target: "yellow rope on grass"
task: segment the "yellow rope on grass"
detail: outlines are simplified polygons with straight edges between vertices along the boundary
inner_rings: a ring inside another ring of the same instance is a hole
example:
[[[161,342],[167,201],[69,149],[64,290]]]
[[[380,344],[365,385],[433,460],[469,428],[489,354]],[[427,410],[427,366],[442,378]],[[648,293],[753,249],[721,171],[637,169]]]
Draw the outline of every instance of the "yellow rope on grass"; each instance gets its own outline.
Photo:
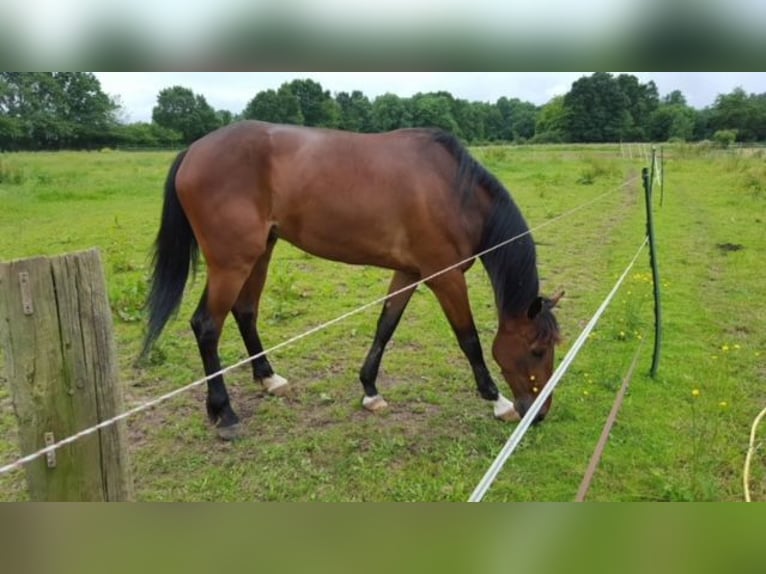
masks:
[[[746,502],[751,502],[749,487],[749,482],[750,466],[752,455],[755,449],[755,436],[757,427],[763,417],[766,416],[766,408],[764,408],[755,419],[752,426],[750,436],[749,446],[745,460],[743,476],[743,480],[745,497]]]

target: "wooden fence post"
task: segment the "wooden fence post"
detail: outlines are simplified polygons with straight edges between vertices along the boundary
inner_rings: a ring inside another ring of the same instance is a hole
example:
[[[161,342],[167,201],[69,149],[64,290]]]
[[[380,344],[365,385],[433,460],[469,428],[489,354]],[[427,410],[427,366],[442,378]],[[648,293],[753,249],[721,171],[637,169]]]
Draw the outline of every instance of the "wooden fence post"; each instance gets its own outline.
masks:
[[[0,346],[3,350],[6,373],[18,422],[21,451],[25,455],[120,413],[123,409],[122,391],[118,384],[118,370],[113,333],[113,324],[99,253],[96,249],[57,257],[39,257],[0,264]],[[133,492],[127,448],[127,433],[124,421],[102,429],[54,452],[55,456],[41,457],[25,465],[31,500],[70,501],[123,501],[132,499]]]

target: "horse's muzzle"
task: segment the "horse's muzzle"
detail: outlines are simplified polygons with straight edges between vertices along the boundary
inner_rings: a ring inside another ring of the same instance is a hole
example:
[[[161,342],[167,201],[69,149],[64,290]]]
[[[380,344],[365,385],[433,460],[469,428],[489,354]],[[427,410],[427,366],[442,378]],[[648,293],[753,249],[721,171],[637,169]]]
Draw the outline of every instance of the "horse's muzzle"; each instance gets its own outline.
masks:
[[[534,400],[525,400],[523,399],[515,401],[515,407],[520,416],[523,418],[526,414]],[[546,417],[552,400],[549,398],[539,411],[532,423],[534,425],[541,423]]]

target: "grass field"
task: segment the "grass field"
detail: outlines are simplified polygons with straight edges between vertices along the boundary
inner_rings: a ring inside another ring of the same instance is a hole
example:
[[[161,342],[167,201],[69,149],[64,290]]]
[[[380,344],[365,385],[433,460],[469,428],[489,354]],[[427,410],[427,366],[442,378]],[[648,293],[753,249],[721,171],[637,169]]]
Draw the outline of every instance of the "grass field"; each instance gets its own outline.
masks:
[[[648,377],[653,333],[649,255],[643,255],[560,386],[546,422],[530,431],[487,495],[490,501],[572,501],[616,392],[639,342],[645,340],[638,368],[587,499],[606,501],[676,500],[741,500],[742,468],[751,421],[766,402],[766,288],[761,267],[766,246],[766,162],[762,152],[745,156],[682,146],[666,149],[665,200],[656,213],[664,318],[664,346],[658,379]],[[477,397],[471,373],[432,294],[423,288],[415,295],[383,360],[379,387],[391,406],[381,416],[362,412],[357,374],[372,337],[378,309],[365,312],[274,354],[271,364],[295,385],[287,398],[268,397],[252,384],[248,367],[237,370],[227,379],[234,406],[243,420],[244,438],[231,444],[217,441],[204,416],[204,389],[198,388],[128,421],[136,498],[147,501],[363,501],[465,501],[513,428],[492,419],[490,406]],[[134,367],[143,329],[141,309],[146,290],[149,250],[159,222],[162,183],[173,154],[132,152],[70,153],[0,154],[0,261],[100,247],[105,265],[127,404],[131,406],[201,377],[202,370],[188,320],[204,284],[203,275],[190,287],[178,318],[169,325],[146,366]],[[551,222],[535,233],[544,292],[567,291],[558,313],[565,339],[557,356],[562,357],[639,247],[645,230],[643,196],[638,178],[642,162],[622,158],[616,146],[493,147],[474,150],[475,156],[506,184],[532,227]],[[261,334],[268,347],[385,294],[389,272],[316,260],[281,242],[276,250],[261,311]],[[473,309],[487,356],[497,320],[484,268],[477,264],[468,274]],[[0,378],[0,464],[16,458],[15,421],[7,384]],[[228,322],[222,343],[222,359],[227,365],[246,356],[233,321]],[[0,500],[25,500],[23,473],[0,476]],[[761,449],[753,460],[752,498],[766,500],[766,460]],[[611,190],[609,194],[564,219],[550,220]]]

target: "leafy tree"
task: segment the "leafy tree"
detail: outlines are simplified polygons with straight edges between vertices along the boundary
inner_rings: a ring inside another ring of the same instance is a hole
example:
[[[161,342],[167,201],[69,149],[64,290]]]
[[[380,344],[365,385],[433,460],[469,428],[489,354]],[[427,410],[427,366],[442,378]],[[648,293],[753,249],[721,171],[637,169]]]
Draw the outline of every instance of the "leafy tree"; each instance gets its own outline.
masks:
[[[328,128],[339,128],[342,120],[342,111],[340,106],[335,99],[329,97],[329,91],[328,93],[328,98],[323,101],[321,105],[321,112],[322,118],[321,123],[317,126]]]
[[[699,111],[696,114],[693,133],[693,140],[697,141],[710,139],[713,135],[713,131],[711,124],[712,113],[711,108],[706,108]]]
[[[247,104],[242,113],[243,119],[247,119],[264,121],[280,123],[280,118],[281,110],[277,93],[274,89],[269,89],[257,93]],[[297,106],[297,98],[295,101]]]
[[[490,141],[503,141],[504,125],[503,115],[496,104],[490,104],[481,104],[483,109],[484,123],[485,138]]]
[[[220,126],[225,126],[230,124],[234,121],[234,117],[231,111],[227,110],[217,110],[215,113],[217,121]]]
[[[512,131],[515,141],[525,141],[530,139],[534,136],[538,111],[536,106],[529,102],[516,101],[519,103],[515,104],[512,122]]]
[[[180,146],[182,142],[182,135],[178,132],[164,128],[155,123],[139,122],[120,126],[115,130],[115,135],[116,143],[124,146],[135,147],[143,147],[172,148]]]
[[[92,73],[65,72],[53,74],[61,90],[61,106],[57,113],[60,119],[72,127],[68,130],[71,138],[66,143],[67,147],[96,147],[108,143],[111,136],[111,130],[116,124],[116,114],[118,107],[115,101],[102,91],[99,80]]]
[[[662,104],[671,105],[676,105],[687,106],[687,102],[686,98],[680,90],[673,90],[662,99]]]
[[[372,105],[372,120],[373,130],[377,132],[383,132],[412,126],[412,117],[406,101],[395,94],[387,93],[376,98]]]
[[[755,139],[759,141],[766,141],[766,93],[765,93],[751,95],[752,116],[751,125]]]
[[[410,101],[410,106],[413,127],[432,127],[439,128],[454,134],[460,136],[458,124],[452,114],[452,105],[451,96],[448,97],[442,93],[417,93]]]
[[[24,133],[24,126],[22,120],[16,108],[17,89],[12,80],[11,73],[5,72],[0,73],[0,151],[19,149]]]
[[[153,109],[152,117],[154,122],[160,126],[181,133],[184,143],[188,144],[212,131],[220,126],[216,113],[203,96],[194,94],[192,90],[179,86],[162,89],[158,96],[157,104]]]
[[[46,148],[58,148],[67,134],[67,126],[57,117],[56,110],[61,107],[61,97],[60,88],[56,82],[53,73],[27,72],[1,72],[3,86],[0,92],[3,98],[0,104],[0,111],[21,135],[20,140],[15,142],[19,148],[35,149]]]
[[[616,79],[617,84],[625,99],[627,115],[625,116],[626,122],[620,135],[621,140],[634,141],[646,141],[648,137],[649,118],[659,105],[659,98],[656,86],[652,80],[646,84],[641,84],[636,76],[621,73]]]
[[[580,142],[601,142],[622,140],[725,139],[734,134],[739,141],[766,140],[766,94],[747,94],[742,88],[718,96],[714,105],[699,111],[689,106],[682,91],[675,90],[660,99],[654,82],[643,84],[634,75],[599,72],[575,81],[566,95],[555,98],[540,108],[517,98],[500,97],[495,104],[458,99],[446,91],[420,93],[408,99],[388,93],[371,100],[359,90],[339,93],[333,98],[318,82],[301,78],[282,84],[278,89],[258,92],[238,117],[292,124],[339,128],[360,132],[377,132],[422,125],[444,129],[471,143],[491,141]],[[214,110],[202,96],[178,85],[160,91],[150,124],[127,124],[120,116],[119,99],[104,94],[96,77],[91,73],[0,72],[0,150],[32,149],[85,148],[112,144],[154,147],[172,147],[192,141],[235,119],[229,110]]]
[[[648,123],[648,136],[654,141],[667,141],[673,139],[678,139],[686,141],[693,140],[696,117],[696,113],[694,109],[683,104],[675,103],[662,103],[652,114]],[[678,99],[668,100],[664,101],[679,101]]]
[[[159,145],[152,128],[165,129],[153,123],[137,122],[121,126],[117,131],[119,144],[130,147],[155,147]],[[179,141],[181,136],[178,134]]]
[[[486,140],[486,123],[488,112],[488,104],[477,102],[471,102],[461,99],[455,99],[453,103],[453,116],[459,131],[464,139],[469,142],[478,142]]]
[[[742,88],[737,88],[730,93],[719,95],[710,111],[710,126],[713,131],[721,131],[735,130],[739,141],[752,141],[766,139],[766,94],[757,95],[753,94],[748,95]]]
[[[610,142],[619,141],[626,127],[630,125],[631,119],[628,109],[629,101],[610,73],[598,72],[588,77],[583,77],[574,82],[571,89],[564,97],[567,130],[570,140],[574,142]]]
[[[534,141],[541,143],[558,143],[566,140],[566,111],[564,105],[564,96],[556,96],[541,108],[536,120]]]
[[[499,139],[503,141],[511,141],[514,139],[513,128],[513,103],[507,97],[503,96],[497,100],[495,105],[500,117],[499,132],[498,130]]]
[[[259,92],[247,105],[242,115],[246,119],[255,119],[269,122],[302,125],[304,120],[299,101],[286,82],[276,91],[271,89]]]
[[[524,102],[517,98],[510,99],[504,96],[495,103],[502,118],[500,137],[503,141],[520,141],[529,139],[533,137],[535,133],[535,126],[537,115],[537,109],[535,105],[528,102]]]
[[[298,100],[300,109],[303,116],[303,122],[305,126],[328,127],[337,127],[340,122],[340,111],[329,92],[323,90],[321,84],[311,79],[296,79],[288,84],[291,91]]]
[[[20,149],[22,139],[24,135],[23,125],[19,118],[11,117],[0,115],[0,151],[8,151]]]
[[[731,146],[735,142],[737,138],[737,130],[727,129],[729,130],[718,130],[713,134],[713,139],[720,147],[727,148]]]
[[[339,125],[340,128],[348,131],[361,132],[373,132],[372,104],[368,98],[359,90],[355,90],[350,94],[343,92],[336,93],[335,99],[340,109],[341,115]]]
[[[634,75],[622,74],[615,78],[610,73],[598,72],[590,76],[581,78],[574,82],[571,89],[564,97],[564,106],[566,114],[566,130],[571,141],[580,142],[604,142],[624,140],[647,140],[650,118],[659,105],[659,99],[656,85],[651,81],[642,85]]]
[[[103,93],[98,79],[91,73],[73,72],[44,73],[38,72],[2,72],[0,78],[0,146],[9,149],[46,149],[68,147],[90,147],[100,145],[110,137],[111,129],[116,123],[115,112],[118,106],[110,97]]]

